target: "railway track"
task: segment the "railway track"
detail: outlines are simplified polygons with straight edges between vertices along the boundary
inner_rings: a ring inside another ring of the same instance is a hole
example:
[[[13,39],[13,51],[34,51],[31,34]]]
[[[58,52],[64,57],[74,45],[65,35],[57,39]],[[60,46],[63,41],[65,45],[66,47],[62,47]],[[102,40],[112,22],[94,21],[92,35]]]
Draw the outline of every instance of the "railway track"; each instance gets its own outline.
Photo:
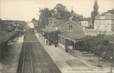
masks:
[[[30,31],[28,32],[26,32],[25,35],[23,46],[22,45],[22,50],[20,55],[19,62],[18,66],[17,73],[61,73],[59,69],[58,69],[56,65],[51,58],[47,53],[43,47],[37,39],[35,35]]]

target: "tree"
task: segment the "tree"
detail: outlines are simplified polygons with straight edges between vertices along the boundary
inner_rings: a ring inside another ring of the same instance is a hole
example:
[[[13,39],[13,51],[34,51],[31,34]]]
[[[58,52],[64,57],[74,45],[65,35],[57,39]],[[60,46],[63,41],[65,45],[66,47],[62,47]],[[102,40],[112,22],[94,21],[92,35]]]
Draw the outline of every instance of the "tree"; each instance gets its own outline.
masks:
[[[93,6],[94,9],[91,13],[92,23],[94,26],[94,22],[95,18],[98,14],[98,7],[99,9],[97,2],[97,0],[95,0],[94,7]]]
[[[48,25],[48,19],[51,15],[51,13],[49,9],[47,8],[43,8],[45,9],[40,10],[39,23],[39,25],[40,29],[45,28],[46,25]]]
[[[57,4],[54,8],[53,11],[54,9],[55,15],[53,15],[57,18],[68,19],[70,17],[70,13],[65,6],[61,4]]]
[[[56,12],[66,11],[67,10],[65,6],[61,4],[57,4],[54,9],[58,11]]]
[[[79,21],[84,17],[76,13],[72,10],[70,13],[71,17],[72,15],[72,20],[77,21]]]

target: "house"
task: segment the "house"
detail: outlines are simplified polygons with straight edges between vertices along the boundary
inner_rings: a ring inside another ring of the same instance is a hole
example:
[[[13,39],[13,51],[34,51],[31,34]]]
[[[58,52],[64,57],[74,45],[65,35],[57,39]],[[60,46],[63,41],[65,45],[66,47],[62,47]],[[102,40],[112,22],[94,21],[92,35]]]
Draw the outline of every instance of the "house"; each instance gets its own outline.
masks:
[[[82,27],[87,28],[85,27],[90,27],[91,23],[91,18],[82,18],[80,21]]]
[[[24,21],[12,20],[4,20],[0,21],[1,26],[1,30],[3,30],[8,31],[6,30],[10,31],[15,30],[16,26],[17,27],[21,29],[24,28],[25,24],[26,26],[26,22]]]
[[[65,50],[67,53],[69,49],[76,49],[77,47],[76,43],[80,41],[85,38],[84,32],[83,31],[82,26],[79,26],[81,25],[77,22],[69,20],[69,21],[66,22],[58,27],[58,29],[60,32],[60,34],[58,34],[59,39],[58,37],[58,43],[61,47],[65,48]]]
[[[100,15],[96,16],[94,24],[94,30],[100,32],[110,33],[114,31],[114,13],[112,13],[108,11],[109,12],[106,12]]]

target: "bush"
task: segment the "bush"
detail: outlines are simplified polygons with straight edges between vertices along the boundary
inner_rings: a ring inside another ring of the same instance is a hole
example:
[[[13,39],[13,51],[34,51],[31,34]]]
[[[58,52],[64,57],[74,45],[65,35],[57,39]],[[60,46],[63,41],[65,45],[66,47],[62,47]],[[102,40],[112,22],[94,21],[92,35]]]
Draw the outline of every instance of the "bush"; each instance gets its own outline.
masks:
[[[78,46],[78,50],[84,51],[91,52],[97,55],[98,56],[99,56],[105,59],[110,61],[110,57],[113,57],[113,49],[112,45],[114,44],[110,44],[108,40],[103,39],[103,37],[102,36],[98,36],[90,39],[87,39],[83,41],[78,42],[76,45]]]

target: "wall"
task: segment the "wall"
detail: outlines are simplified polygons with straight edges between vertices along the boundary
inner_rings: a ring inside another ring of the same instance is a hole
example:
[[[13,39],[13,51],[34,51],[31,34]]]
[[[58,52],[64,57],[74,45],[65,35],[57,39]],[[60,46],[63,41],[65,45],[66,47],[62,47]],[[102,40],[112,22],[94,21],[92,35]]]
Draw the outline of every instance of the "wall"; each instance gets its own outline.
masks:
[[[90,26],[89,25],[89,22],[87,21],[81,21],[81,26],[86,27]]]
[[[111,31],[112,20],[104,19],[97,19],[96,21],[95,19],[94,30],[101,31],[107,31],[107,32]]]

